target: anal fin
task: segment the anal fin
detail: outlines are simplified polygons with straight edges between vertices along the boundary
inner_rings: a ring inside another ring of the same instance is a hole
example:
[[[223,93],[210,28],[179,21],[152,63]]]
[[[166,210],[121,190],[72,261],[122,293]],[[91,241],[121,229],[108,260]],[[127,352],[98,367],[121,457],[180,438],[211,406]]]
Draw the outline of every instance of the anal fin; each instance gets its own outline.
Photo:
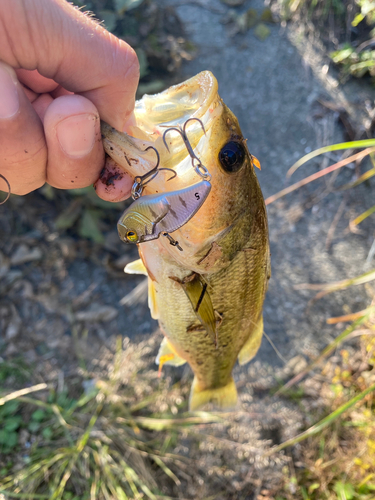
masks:
[[[211,389],[200,389],[198,380],[194,377],[190,395],[189,406],[190,411],[195,411],[200,409],[210,403],[216,408],[222,410],[229,410],[234,409],[237,403],[237,391],[233,377],[231,377],[228,383],[223,387]]]
[[[155,361],[159,366],[159,372],[164,364],[168,364],[174,366],[181,366],[187,362],[177,354],[170,343],[168,342],[167,338],[164,337],[161,343],[158,354]]]
[[[154,284],[149,276],[148,283],[148,304],[150,311],[152,319],[159,319],[158,310],[156,300],[156,292]],[[132,262],[126,265],[123,272],[130,274],[140,274],[148,276],[147,270],[141,258],[137,260]]]
[[[244,345],[239,353],[238,358],[239,365],[243,365],[250,361],[256,354],[261,344],[262,337],[263,333],[263,317],[261,316],[256,327],[251,334]]]

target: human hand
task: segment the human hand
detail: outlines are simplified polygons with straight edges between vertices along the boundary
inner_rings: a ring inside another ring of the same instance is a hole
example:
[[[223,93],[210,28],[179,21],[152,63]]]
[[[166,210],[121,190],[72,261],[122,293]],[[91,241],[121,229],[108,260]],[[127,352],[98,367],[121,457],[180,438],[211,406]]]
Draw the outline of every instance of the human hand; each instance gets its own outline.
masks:
[[[63,189],[85,187],[95,182],[104,166],[104,153],[101,141],[99,117],[120,131],[126,131],[128,126],[134,124],[133,113],[136,89],[139,77],[139,66],[136,54],[130,46],[109,33],[101,26],[64,0],[0,0],[0,172],[9,182],[13,194],[23,195],[40,187],[46,182],[55,187]],[[117,196],[112,192],[108,198],[113,201],[123,198],[120,193],[130,192],[131,179],[124,176],[125,189],[121,189],[121,180],[116,186]],[[4,181],[0,178],[0,190],[8,191]],[[103,190],[102,197],[107,197]]]

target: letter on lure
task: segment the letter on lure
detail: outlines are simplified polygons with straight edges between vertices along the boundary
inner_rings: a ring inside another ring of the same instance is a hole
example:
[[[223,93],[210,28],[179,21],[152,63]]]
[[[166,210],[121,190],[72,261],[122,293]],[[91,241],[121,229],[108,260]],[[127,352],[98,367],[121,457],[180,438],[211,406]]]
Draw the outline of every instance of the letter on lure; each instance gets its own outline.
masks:
[[[102,132],[107,153],[135,177],[149,171],[152,164],[143,157],[138,165],[125,160],[130,156],[141,156],[146,147],[152,145],[159,151],[162,167],[174,169],[178,175],[167,183],[164,175],[158,175],[145,188],[145,195],[158,195],[168,190],[177,191],[187,189],[200,180],[191,164],[191,159],[180,135],[170,130],[167,136],[168,151],[163,144],[162,137],[166,127],[182,126],[190,117],[199,118],[204,126],[205,134],[197,120],[188,123],[186,131],[194,152],[211,175],[211,190],[206,200],[193,217],[175,231],[173,236],[180,242],[183,252],[170,245],[167,238],[154,239],[138,244],[141,260],[128,265],[125,271],[137,273],[142,272],[149,275],[149,303],[152,316],[158,320],[164,336],[157,359],[159,366],[163,364],[179,365],[188,362],[194,373],[190,399],[190,410],[196,410],[211,402],[218,408],[234,408],[238,399],[232,372],[236,359],[241,365],[253,358],[259,347],[263,331],[262,309],[270,271],[267,219],[263,198],[254,170],[257,161],[249,152],[236,118],[219,97],[217,81],[210,72],[206,71],[155,96],[146,96],[136,103],[135,113],[138,126],[132,129],[132,138],[103,125]],[[146,223],[141,227],[146,234]]]

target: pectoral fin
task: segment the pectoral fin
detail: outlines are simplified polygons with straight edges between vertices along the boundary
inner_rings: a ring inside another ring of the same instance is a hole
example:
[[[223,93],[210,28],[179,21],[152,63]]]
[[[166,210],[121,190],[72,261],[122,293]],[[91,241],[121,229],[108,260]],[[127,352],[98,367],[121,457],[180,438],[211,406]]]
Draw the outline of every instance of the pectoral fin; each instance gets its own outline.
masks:
[[[255,356],[261,344],[262,337],[263,333],[263,317],[261,316],[256,327],[251,334],[239,353],[238,357],[238,361],[240,365],[246,364],[248,362]]]
[[[147,270],[143,263],[141,259],[139,259],[127,264],[124,269],[124,272],[128,274],[142,274],[148,276]]]
[[[156,299],[156,292],[154,282],[149,277],[148,282],[148,305],[150,310],[151,316],[154,319],[159,319],[159,314]]]
[[[152,319],[159,319],[158,312],[156,301],[156,293],[154,283],[149,276],[148,283],[148,303]],[[146,268],[141,259],[136,260],[130,263],[125,266],[124,272],[130,274],[142,274],[148,276],[148,273]]]
[[[171,345],[165,337],[160,346],[158,354],[155,362],[159,365],[159,376],[160,376],[163,364],[168,364],[174,366],[181,366],[187,362],[176,353]]]
[[[218,409],[234,409],[237,403],[237,390],[233,378],[231,377],[227,385],[223,387],[211,389],[200,389],[198,380],[194,378],[190,394],[189,407],[190,411],[195,411],[205,406],[206,404],[211,403]]]
[[[212,339],[215,345],[217,346],[217,341],[216,318],[212,302],[207,288],[207,284],[200,275],[196,274],[182,282],[180,282],[187,296],[188,297],[199,320],[205,328],[208,334]]]

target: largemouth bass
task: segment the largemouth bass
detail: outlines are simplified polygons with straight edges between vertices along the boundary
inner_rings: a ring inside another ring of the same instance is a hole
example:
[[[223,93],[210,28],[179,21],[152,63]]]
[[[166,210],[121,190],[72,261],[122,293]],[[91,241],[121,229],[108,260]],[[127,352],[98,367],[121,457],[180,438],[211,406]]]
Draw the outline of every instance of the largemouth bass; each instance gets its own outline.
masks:
[[[170,235],[180,248],[170,244],[170,239],[161,236],[138,244],[141,260],[127,266],[125,271],[132,273],[146,273],[149,278],[149,301],[152,317],[158,320],[164,338],[156,362],[178,365],[188,362],[194,373],[190,399],[190,410],[196,410],[211,402],[218,408],[233,408],[237,401],[237,390],[231,373],[236,360],[243,364],[251,360],[260,346],[263,331],[262,308],[270,272],[270,261],[267,220],[263,198],[254,169],[257,160],[249,152],[236,118],[219,97],[217,80],[210,72],[206,71],[155,96],[145,96],[136,103],[135,111],[137,126],[131,129],[132,137],[118,132],[103,123],[102,130],[104,146],[109,156],[134,177],[143,175],[153,168],[155,156],[152,151],[144,151],[151,145],[159,151],[162,168],[172,169],[177,175],[168,181],[168,172],[161,172],[144,188],[144,196],[175,192],[196,184],[202,180],[194,168],[186,146],[176,130],[169,131],[166,137],[167,149],[163,141],[163,134],[168,127],[181,127],[188,119],[199,118],[187,124],[186,132],[193,151],[210,174],[211,189],[206,199],[195,215]],[[137,206],[132,210],[137,217]]]

